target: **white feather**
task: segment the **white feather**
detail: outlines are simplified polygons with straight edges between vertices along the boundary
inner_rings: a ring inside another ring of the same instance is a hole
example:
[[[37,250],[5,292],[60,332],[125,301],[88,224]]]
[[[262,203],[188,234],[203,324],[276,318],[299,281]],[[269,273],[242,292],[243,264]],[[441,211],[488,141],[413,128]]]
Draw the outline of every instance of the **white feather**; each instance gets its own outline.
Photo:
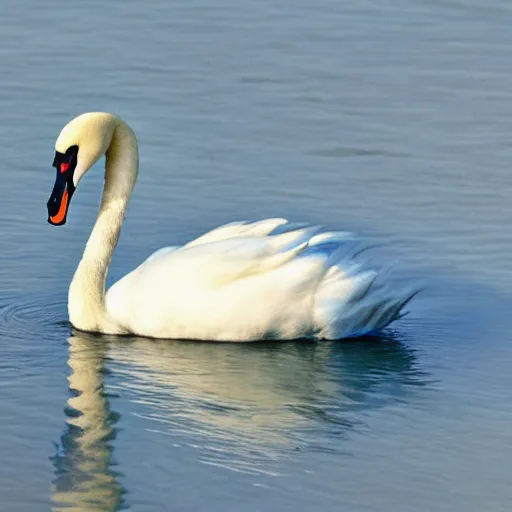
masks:
[[[218,231],[222,239],[214,240],[214,231],[207,234],[209,242],[198,244],[188,244],[176,250],[153,255],[138,268],[115,284],[107,293],[106,304],[108,313],[129,332],[153,337],[248,341],[268,338],[291,339],[304,337],[332,339],[363,334],[381,329],[397,318],[400,308],[392,308],[406,301],[408,295],[399,295],[395,300],[391,294],[373,293],[377,272],[363,269],[350,259],[345,267],[340,266],[340,262],[331,263],[329,251],[306,254],[309,240],[303,239],[313,233],[299,230],[277,235],[226,238],[226,232]]]

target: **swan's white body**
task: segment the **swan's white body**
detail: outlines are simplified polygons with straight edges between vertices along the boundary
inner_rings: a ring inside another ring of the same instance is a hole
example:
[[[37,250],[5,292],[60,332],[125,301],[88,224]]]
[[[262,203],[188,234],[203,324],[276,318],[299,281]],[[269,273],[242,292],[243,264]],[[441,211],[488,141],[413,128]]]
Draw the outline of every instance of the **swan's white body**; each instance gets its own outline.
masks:
[[[112,286],[105,295],[105,279],[138,171],[137,144],[135,135],[125,123],[112,114],[92,113],[77,117],[63,129],[55,147],[63,152],[73,144],[79,145],[78,162],[74,179],[76,183],[102,154],[106,152],[106,178],[100,213],[70,287],[68,304],[71,323],[80,330],[117,334],[132,334],[160,338],[242,341],[307,338],[334,339],[364,334],[381,329],[399,317],[401,310],[413,294],[409,291],[393,294],[377,283],[378,272],[363,269],[350,258],[348,234],[323,232],[313,227],[295,229],[283,219],[269,219],[253,223],[233,223],[216,229],[182,247],[167,247],[156,252],[137,268]]]

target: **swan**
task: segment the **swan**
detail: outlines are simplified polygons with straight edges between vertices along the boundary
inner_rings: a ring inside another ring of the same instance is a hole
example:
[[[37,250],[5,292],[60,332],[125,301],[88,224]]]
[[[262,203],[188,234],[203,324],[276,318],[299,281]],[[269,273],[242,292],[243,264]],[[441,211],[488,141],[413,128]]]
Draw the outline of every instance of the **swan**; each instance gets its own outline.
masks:
[[[416,290],[393,291],[378,281],[379,271],[364,268],[355,261],[350,251],[352,235],[345,232],[327,232],[318,227],[292,224],[280,217],[253,222],[235,222],[219,227],[180,247],[164,247],[153,254],[138,267],[114,284],[105,293],[107,272],[119,237],[129,199],[136,183],[139,168],[137,139],[129,125],[114,114],[99,112],[80,114],[63,128],[55,144],[56,181],[47,205],[49,224],[65,225],[71,199],[82,177],[104,154],[106,158],[104,188],[98,216],[70,285],[68,297],[69,321],[79,331],[119,335],[136,335],[144,337],[222,341],[288,340],[301,338],[318,339],[337,339],[362,335],[380,330],[401,316],[404,307],[415,294]]]

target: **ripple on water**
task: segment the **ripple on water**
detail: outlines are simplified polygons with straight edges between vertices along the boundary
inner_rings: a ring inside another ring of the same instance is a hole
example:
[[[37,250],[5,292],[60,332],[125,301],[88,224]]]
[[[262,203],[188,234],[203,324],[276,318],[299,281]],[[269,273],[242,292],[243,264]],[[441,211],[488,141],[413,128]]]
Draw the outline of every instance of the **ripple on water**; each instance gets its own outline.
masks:
[[[27,293],[23,295],[11,295],[0,298],[0,340],[4,338],[28,340],[42,336],[46,338],[56,336],[62,337],[64,330],[69,328],[65,302],[56,300],[52,296],[40,295],[32,295]]]

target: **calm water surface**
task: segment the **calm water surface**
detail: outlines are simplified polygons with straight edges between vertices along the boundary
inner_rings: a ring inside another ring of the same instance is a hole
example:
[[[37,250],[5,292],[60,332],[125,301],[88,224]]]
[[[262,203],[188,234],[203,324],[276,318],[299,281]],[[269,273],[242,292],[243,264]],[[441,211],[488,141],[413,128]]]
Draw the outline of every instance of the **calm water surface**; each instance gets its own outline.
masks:
[[[512,141],[512,6],[505,0],[294,1],[198,0],[69,3],[63,0],[3,0],[0,22],[0,144],[0,500],[3,510],[28,512],[45,510],[110,511],[206,510],[233,511],[509,511],[512,498],[512,320],[512,229]],[[67,322],[66,290],[97,212],[103,173],[94,171],[79,186],[66,227],[58,229],[46,224],[46,202],[53,183],[53,142],[62,125],[78,113],[90,110],[116,111],[134,127],[141,145],[141,173],[109,279],[119,278],[161,245],[179,244],[226,220],[279,216],[357,231],[386,246],[364,256],[371,262],[395,260],[394,279],[424,281],[427,290],[411,304],[411,313],[381,337],[348,342],[230,345],[105,338],[72,333]]]

